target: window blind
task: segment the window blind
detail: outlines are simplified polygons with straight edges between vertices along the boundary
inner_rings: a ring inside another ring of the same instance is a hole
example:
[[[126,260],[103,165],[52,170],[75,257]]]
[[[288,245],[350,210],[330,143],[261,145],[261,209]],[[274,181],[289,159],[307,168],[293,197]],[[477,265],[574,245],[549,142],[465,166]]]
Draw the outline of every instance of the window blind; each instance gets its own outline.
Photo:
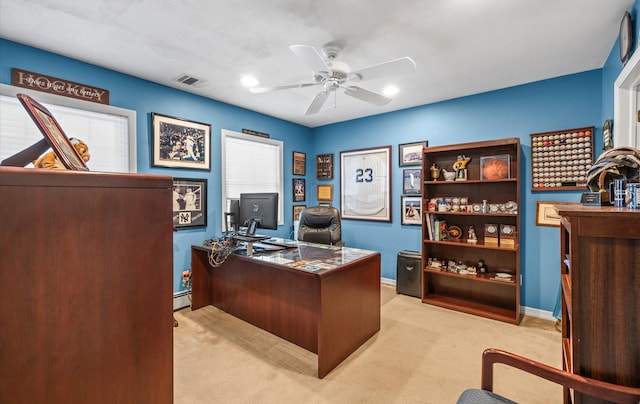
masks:
[[[47,94],[31,94],[32,97],[45,106],[54,116],[67,136],[80,139],[88,145],[91,157],[87,165],[91,171],[106,172],[135,172],[135,112],[107,106],[86,102],[79,104],[74,100],[68,104],[77,106],[66,106],[48,102],[53,97],[61,104],[65,103],[64,97],[55,96]],[[11,86],[3,86],[0,96],[0,161],[21,151],[42,139],[43,136],[31,118],[15,96],[16,90]],[[7,87],[13,89],[6,92]],[[93,110],[83,108],[95,108]]]
[[[239,199],[241,193],[256,192],[277,192],[279,196],[278,201],[278,224],[283,224],[283,142],[276,140],[254,136],[226,130],[222,130],[221,134],[222,166],[222,206],[225,211],[229,199]],[[224,225],[224,211],[223,216]]]

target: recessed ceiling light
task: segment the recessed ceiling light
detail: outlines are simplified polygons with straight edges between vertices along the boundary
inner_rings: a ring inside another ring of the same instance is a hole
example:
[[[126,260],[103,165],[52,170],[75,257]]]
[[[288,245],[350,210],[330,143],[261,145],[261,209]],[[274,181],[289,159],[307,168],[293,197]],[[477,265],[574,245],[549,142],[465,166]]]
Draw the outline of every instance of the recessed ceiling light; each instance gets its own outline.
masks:
[[[383,93],[384,95],[389,97],[398,94],[399,90],[399,88],[393,85],[390,85],[384,88]]]
[[[241,82],[244,86],[249,87],[253,87],[259,84],[259,82],[255,77],[251,76],[246,76],[241,79]]]

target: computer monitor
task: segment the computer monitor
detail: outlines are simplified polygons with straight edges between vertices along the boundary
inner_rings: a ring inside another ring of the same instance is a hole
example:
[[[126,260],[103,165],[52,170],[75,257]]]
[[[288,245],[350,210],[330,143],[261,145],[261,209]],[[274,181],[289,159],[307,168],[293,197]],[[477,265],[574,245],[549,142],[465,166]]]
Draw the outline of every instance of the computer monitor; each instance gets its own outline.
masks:
[[[268,229],[277,230],[278,218],[278,193],[242,193],[240,197],[239,218],[238,222],[239,226],[248,226],[247,234],[251,234],[250,230],[255,230],[255,227],[263,229]]]

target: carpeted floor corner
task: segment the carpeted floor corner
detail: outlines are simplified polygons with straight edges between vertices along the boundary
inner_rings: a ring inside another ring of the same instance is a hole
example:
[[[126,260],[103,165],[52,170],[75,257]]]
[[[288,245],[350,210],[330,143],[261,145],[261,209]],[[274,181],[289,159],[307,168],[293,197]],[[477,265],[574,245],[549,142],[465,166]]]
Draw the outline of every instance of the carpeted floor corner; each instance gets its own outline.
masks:
[[[481,352],[488,347],[501,348],[556,367],[561,367],[561,338],[553,322],[525,316],[519,326],[513,325],[423,304],[416,298],[396,294],[394,287],[382,285],[381,308],[381,330],[323,379],[317,379],[317,356],[312,353],[210,306],[194,311],[187,308],[174,313],[180,327],[174,328],[174,396],[176,404],[222,403],[455,403],[462,390],[480,387]],[[562,390],[559,386],[516,370],[497,365],[494,377],[494,391],[520,403],[562,403]]]

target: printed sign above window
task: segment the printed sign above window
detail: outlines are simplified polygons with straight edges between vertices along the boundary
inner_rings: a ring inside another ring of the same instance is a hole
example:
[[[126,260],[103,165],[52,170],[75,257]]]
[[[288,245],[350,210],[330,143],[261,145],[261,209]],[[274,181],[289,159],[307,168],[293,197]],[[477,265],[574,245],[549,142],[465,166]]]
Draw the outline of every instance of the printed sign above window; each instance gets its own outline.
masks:
[[[109,91],[101,88],[78,83],[71,81],[31,72],[15,68],[12,68],[12,85],[53,94],[109,105]]]

